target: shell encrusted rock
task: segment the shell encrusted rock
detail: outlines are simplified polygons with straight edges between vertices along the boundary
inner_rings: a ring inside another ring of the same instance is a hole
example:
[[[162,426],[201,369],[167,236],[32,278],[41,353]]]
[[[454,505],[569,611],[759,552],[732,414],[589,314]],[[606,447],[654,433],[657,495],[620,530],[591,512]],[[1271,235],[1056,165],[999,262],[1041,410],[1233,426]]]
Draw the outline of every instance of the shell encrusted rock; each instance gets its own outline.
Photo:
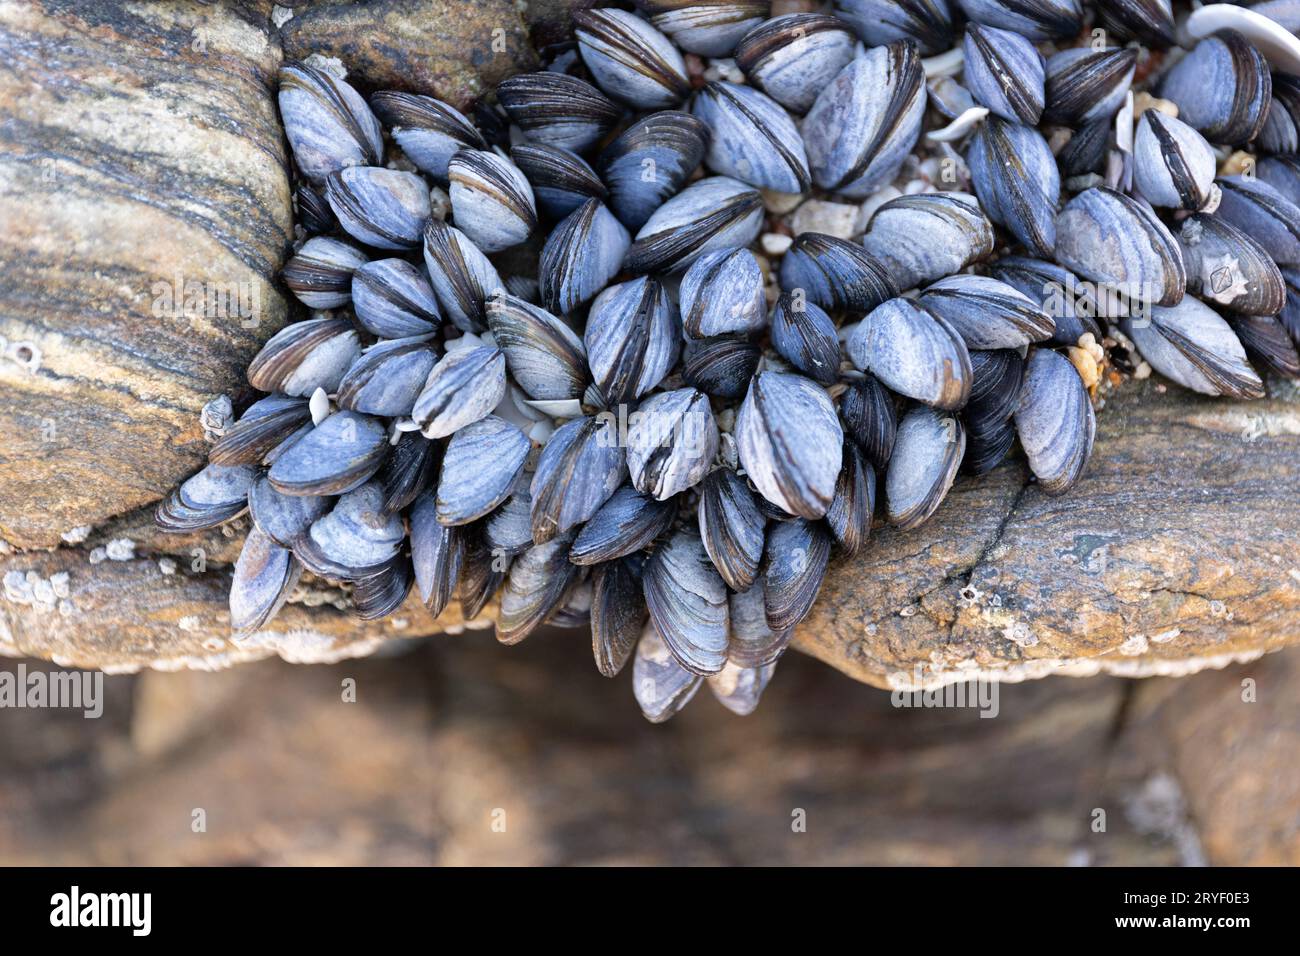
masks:
[[[668,720],[704,685],[735,714],[752,712],[794,630],[813,609],[831,563],[870,553],[874,521],[914,530],[941,508],[955,482],[971,482],[1011,458],[1043,493],[1062,496],[1088,475],[1100,400],[1123,375],[1154,372],[1189,390],[1243,400],[1264,396],[1267,375],[1299,376],[1300,81],[1269,68],[1282,40],[1256,50],[1259,24],[1225,6],[1224,28],[1179,56],[1152,53],[1177,43],[1169,4],[1040,0],[838,0],[825,12],[770,15],[767,2],[638,3],[635,11],[602,7],[573,14],[574,43],[539,72],[510,76],[471,110],[410,92],[374,89],[301,62],[281,68],[278,100],[293,159],[300,231],[281,278],[302,314],[264,343],[246,374],[256,392],[212,447],[209,464],[158,505],[157,525],[184,534],[251,517],[230,590],[231,627],[240,636],[266,627],[305,574],[335,583],[363,618],[385,617],[415,599],[437,614],[457,599],[468,620],[498,601],[497,638],[514,645],[545,625],[590,627],[596,667],[611,678],[631,663],[635,699],[649,721]],[[1090,25],[1102,24],[1113,46],[1087,40]]]

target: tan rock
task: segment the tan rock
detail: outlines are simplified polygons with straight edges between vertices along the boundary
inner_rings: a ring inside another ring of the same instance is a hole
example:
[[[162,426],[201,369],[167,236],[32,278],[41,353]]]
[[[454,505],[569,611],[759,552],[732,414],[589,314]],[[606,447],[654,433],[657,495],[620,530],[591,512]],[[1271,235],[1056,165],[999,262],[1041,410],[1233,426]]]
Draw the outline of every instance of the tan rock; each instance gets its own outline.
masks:
[[[21,546],[56,546],[61,534],[151,502],[196,466],[206,453],[197,414],[206,402],[241,382],[244,364],[287,317],[286,301],[271,282],[292,233],[284,143],[268,85],[282,57],[266,23],[225,6],[189,2],[152,5],[106,2],[88,5],[26,3],[0,5],[0,46],[25,49],[0,72],[0,113],[24,134],[0,138],[0,335],[26,363],[0,358],[0,538]]]

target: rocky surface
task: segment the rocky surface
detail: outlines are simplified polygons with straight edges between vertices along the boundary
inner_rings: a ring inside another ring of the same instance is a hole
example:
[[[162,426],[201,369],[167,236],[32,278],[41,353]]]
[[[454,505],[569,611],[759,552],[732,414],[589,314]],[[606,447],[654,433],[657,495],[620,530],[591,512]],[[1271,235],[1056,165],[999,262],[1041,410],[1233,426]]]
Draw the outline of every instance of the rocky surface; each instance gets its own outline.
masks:
[[[286,318],[287,302],[270,279],[288,248],[292,225],[285,152],[270,89],[282,55],[267,18],[270,5],[138,4],[109,0],[92,4],[46,0],[0,5],[0,205],[0,347],[0,539],[25,548],[58,546],[63,533],[145,505],[197,466],[205,454],[196,415],[207,399],[238,384],[246,362]]]
[[[300,3],[288,21],[268,3],[84,4],[48,0],[0,6],[0,106],[14,135],[0,136],[0,197],[7,226],[0,240],[0,532],[0,652],[114,669],[216,667],[277,653],[295,660],[327,660],[371,652],[388,636],[417,636],[460,625],[457,617],[438,623],[411,601],[396,625],[351,623],[334,591],[291,606],[262,636],[232,645],[223,594],[239,540],[222,532],[168,538],[151,527],[151,505],[205,457],[198,413],[205,401],[241,389],[246,359],[284,321],[289,308],[272,280],[290,242],[290,199],[271,83],[283,51],[344,56],[366,83],[432,91],[462,105],[502,74],[532,65],[526,32],[560,38],[566,0],[527,5],[385,0],[363,5]],[[1042,496],[1016,461],[977,481],[961,479],[933,520],[912,535],[881,529],[860,561],[835,565],[796,646],[859,679],[880,686],[944,682],[978,673],[1014,680],[1056,673],[1176,674],[1250,657],[1300,639],[1300,511],[1294,491],[1300,471],[1300,395],[1288,385],[1261,403],[1211,402],[1150,382],[1123,386],[1100,414],[1096,453],[1085,480],[1063,499]],[[184,307],[190,290],[246,295],[259,309],[196,315]],[[499,27],[507,53],[491,49]],[[420,52],[399,58],[398,43]]]
[[[556,631],[501,655],[488,634],[433,638],[402,654],[303,669],[272,660],[217,674],[157,673],[107,678],[104,715],[95,721],[70,711],[8,711],[0,725],[0,864],[614,864],[618,863],[1163,865],[1299,863],[1300,781],[1293,757],[1300,732],[1300,650],[1282,651],[1245,666],[1179,680],[1099,678],[999,686],[997,717],[985,719],[974,708],[898,709],[888,693],[864,687],[799,654],[783,662],[758,713],[737,719],[703,693],[672,723],[651,727],[636,712],[627,675],[608,682],[587,665],[583,639]],[[1256,704],[1240,701],[1246,679],[1259,690]]]
[[[314,54],[340,60],[357,83],[373,89],[402,89],[436,96],[458,108],[466,108],[506,77],[522,70],[538,68],[538,61],[530,41],[529,30],[514,0],[376,0],[365,5],[343,4],[316,5],[295,16],[280,29],[284,53],[289,59],[303,59]]]

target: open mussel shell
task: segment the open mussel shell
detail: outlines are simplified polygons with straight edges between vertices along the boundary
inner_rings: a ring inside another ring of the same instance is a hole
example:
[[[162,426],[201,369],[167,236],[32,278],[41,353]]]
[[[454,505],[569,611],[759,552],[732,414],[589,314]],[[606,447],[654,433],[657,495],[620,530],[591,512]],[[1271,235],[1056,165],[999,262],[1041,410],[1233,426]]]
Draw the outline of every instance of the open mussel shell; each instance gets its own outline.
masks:
[[[318,387],[332,393],[360,352],[357,334],[351,323],[344,319],[323,318],[294,323],[285,327],[268,340],[249,365],[247,372],[249,383],[258,390],[300,397],[310,396]]]
[[[1271,98],[1271,76],[1267,61],[1246,37],[1234,30],[1222,30],[1200,41],[1164,74],[1158,87],[1157,94],[1178,104],[1179,118],[1216,144],[1241,145],[1252,141],[1264,126]]]
[[[448,104],[428,96],[397,91],[380,91],[371,96],[371,106],[390,131],[393,138],[409,160],[443,186],[448,183],[448,164],[452,156],[461,148],[486,149],[487,145],[482,136],[467,118]]]
[[[759,509],[746,482],[729,468],[719,468],[708,475],[701,484],[698,511],[699,531],[705,548],[715,568],[729,587],[737,591],[747,590],[756,580],[763,554],[765,518]]]
[[[1045,65],[1042,57],[1029,39],[1012,31],[972,23],[968,26],[963,45],[965,70],[965,84],[977,102],[1007,121],[1034,126],[1038,123],[1045,105]]]
[[[450,601],[460,579],[465,551],[466,529],[456,526],[445,525],[437,520],[437,508],[434,494],[426,490],[413,504],[409,514],[411,554],[416,584],[422,601],[435,617],[441,613]]]
[[[680,287],[680,312],[685,333],[692,338],[707,338],[730,334],[745,334],[761,330],[766,323],[766,305],[763,274],[753,253],[743,247],[707,253],[699,257],[684,274]]]
[[[906,290],[953,274],[990,254],[993,249],[993,229],[974,196],[965,193],[948,192],[903,196],[886,202],[874,213],[861,244],[885,269],[900,290]]]
[[[505,354],[500,348],[484,346],[451,349],[434,366],[414,404],[411,415],[426,438],[445,437],[489,414],[505,398],[507,380]]]
[[[743,667],[752,668],[762,667],[774,663],[785,651],[793,634],[791,630],[773,631],[767,622],[764,579],[761,575],[748,590],[732,594],[729,601],[731,634],[728,652],[729,662]]]
[[[553,70],[518,74],[503,80],[497,87],[498,100],[512,120],[531,141],[582,154],[600,141],[619,120],[622,110],[600,91],[582,79]]]
[[[605,200],[609,192],[591,166],[575,153],[548,145],[525,143],[511,149],[511,158],[531,184],[536,202],[542,211],[553,220],[563,219],[589,199]]]
[[[668,272],[682,269],[706,252],[733,247],[746,247],[756,239],[763,225],[764,209],[762,198],[758,191],[739,181],[724,176],[714,176],[699,180],[665,202],[649,218],[637,233],[624,262],[626,268],[635,273]]]
[[[268,453],[310,420],[311,414],[306,400],[277,394],[264,397],[249,407],[212,447],[209,454],[209,462],[220,465],[256,464]]]
[[[483,253],[495,253],[525,241],[538,224],[533,190],[524,173],[508,159],[492,151],[464,149],[453,155],[448,167],[450,184],[449,193],[455,223]]]
[[[1097,50],[1089,46],[1063,50],[1051,56],[1046,62],[1046,102],[1043,117],[1048,122],[1070,125],[1083,124],[1113,115],[1123,104],[1132,82],[1138,55],[1136,49],[1126,48]]]
[[[735,432],[740,461],[748,477],[767,500],[791,514],[814,520],[823,516],[830,504],[840,467],[843,432],[833,406],[825,390],[801,375],[764,369],[754,376],[737,418]]]
[[[1286,287],[1280,270],[1265,248],[1240,229],[1218,216],[1197,213],[1184,220],[1178,236],[1186,268],[1188,291],[1240,313],[1259,316],[1271,316],[1280,311],[1285,301]]]
[[[392,446],[377,477],[384,489],[385,497],[382,511],[386,514],[397,513],[409,506],[432,482],[436,473],[438,460],[435,444],[417,432],[402,432],[396,444]]]
[[[837,18],[850,24],[865,44],[872,47],[882,46],[896,40],[913,40],[922,54],[928,56],[948,50],[953,46],[957,21],[956,4],[950,0],[835,0],[834,9]]]
[[[589,199],[554,228],[542,249],[539,267],[540,293],[544,306],[564,316],[594,298],[619,271],[630,244],[630,238],[625,227],[597,199]]]
[[[351,275],[351,293],[353,306],[358,322],[374,335],[387,339],[396,339],[434,333],[442,320],[434,292],[425,273],[403,259],[391,258],[367,263]]]
[[[661,723],[671,718],[689,703],[703,682],[703,678],[687,670],[680,665],[652,623],[646,626],[637,644],[633,667],[633,686],[635,698],[645,718],[653,723]]]
[[[562,606],[578,581],[582,569],[568,561],[568,552],[573,540],[573,534],[563,534],[527,549],[512,562],[501,597],[500,613],[497,623],[497,638],[502,644],[512,645],[521,642]]]
[[[1068,180],[1073,177],[1085,177],[1090,174],[1105,175],[1113,150],[1112,141],[1115,125],[1111,118],[1107,117],[1083,124],[1074,130],[1069,140],[1056,156],[1060,175]]]
[[[901,291],[886,264],[858,245],[843,239],[818,233],[805,232],[798,236],[782,258],[780,270],[780,284],[783,291],[805,301],[821,307],[830,312],[862,312],[869,311]]]
[[[798,624],[811,609],[823,582],[831,550],[832,537],[821,523],[797,518],[790,521],[774,523],[768,531],[765,549],[764,586],[766,617],[769,628],[775,632],[788,631]]]
[[[578,579],[564,598],[545,619],[543,623],[559,628],[571,629],[580,628],[589,629],[593,596],[591,582],[579,573]]]
[[[424,180],[416,174],[378,167],[349,167],[329,175],[326,184],[326,197],[341,227],[356,240],[373,247],[394,250],[409,250],[419,245],[424,227],[431,214],[429,189]]]
[[[968,351],[960,334],[944,319],[907,299],[895,298],[874,309],[851,333],[847,343],[847,352],[856,367],[871,374],[894,392],[941,409],[958,409],[968,400],[972,374]]]
[[[382,131],[379,123],[359,93],[343,80],[306,64],[298,63],[282,67],[279,73],[278,101],[281,115],[296,166],[305,177],[319,184],[330,174],[347,167],[376,165],[380,161],[383,151]]]
[[[1255,141],[1255,147],[1263,153],[1286,155],[1293,155],[1300,151],[1300,77],[1285,73],[1274,73],[1271,79],[1271,97],[1264,123]]]
[[[929,312],[942,318],[957,331],[969,349],[1014,349],[1051,338],[1056,330],[1052,319],[1032,300],[1007,284],[990,277],[970,275],[956,275],[941,280],[927,287],[917,301]]]
[[[1051,254],[1056,242],[1055,219],[1060,193],[1060,183],[1057,163],[1046,141],[1036,129],[989,116],[972,139],[966,156],[976,194],[989,218],[1004,226],[1034,254],[1046,256]]]
[[[1152,308],[1149,319],[1139,318],[1124,321],[1122,328],[1137,346],[1145,360],[1159,373],[1185,387],[1200,393],[1244,399],[1256,399],[1264,396],[1263,383],[1249,364],[1241,343],[1229,324],[1211,308],[1193,297],[1188,296],[1172,308]]]
[[[430,219],[424,231],[424,259],[435,294],[445,314],[456,327],[465,332],[481,332],[485,330],[485,302],[493,292],[504,289],[504,285],[495,268],[485,255],[463,232],[436,219]]]
[[[1059,353],[1046,349],[1036,349],[1028,360],[1014,418],[1016,428],[1030,468],[1044,492],[1051,495],[1062,494],[1074,485],[1082,474],[1091,453],[1095,436],[1095,417],[1088,392],[1072,363]]]
[[[1217,180],[1222,197],[1216,214],[1250,236],[1266,249],[1274,261],[1280,265],[1300,265],[1300,207],[1288,200],[1275,188],[1257,179],[1243,176],[1231,176]]]
[[[355,581],[383,572],[398,554],[407,532],[400,516],[382,514],[383,491],[377,482],[367,482],[340,497],[331,510],[316,520],[294,546],[294,554],[312,574],[338,581]]]
[[[1105,285],[1111,291],[1133,302],[1169,306],[1182,300],[1186,284],[1186,274],[1179,245],[1149,206],[1109,188],[1095,187],[1076,195],[1058,215],[1056,223],[1057,242],[1054,254],[1059,263],[1082,277]]]
[[[709,128],[710,136],[705,161],[712,171],[766,189],[787,193],[803,193],[811,187],[811,180],[803,141],[794,122],[782,106],[763,93],[751,87],[722,82],[712,82],[696,93],[692,99],[691,112]]]
[[[769,0],[635,0],[636,7],[650,17],[650,22],[684,51],[712,58],[731,56],[739,40],[768,16],[770,9]]]
[[[496,293],[487,301],[487,323],[497,343],[505,352],[506,362],[514,381],[532,398],[538,400],[561,400],[581,397],[587,385],[586,351],[580,338],[566,323],[537,306],[505,293]]]
[[[743,397],[762,356],[762,350],[757,344],[744,337],[726,336],[712,339],[689,340],[686,344],[682,372],[683,381],[714,397],[729,399],[739,399]]]
[[[490,513],[508,497],[523,469],[531,447],[529,439],[517,426],[493,414],[454,432],[444,452],[436,497],[436,519],[446,525],[464,525]]]
[[[399,417],[409,415],[417,398],[437,360],[437,352],[428,335],[407,338],[383,340],[367,348],[348,370],[338,385],[337,403],[339,407],[371,415],[387,417]]]
[[[368,262],[365,254],[350,244],[329,237],[317,236],[309,239],[286,263],[281,274],[286,285],[303,304],[313,309],[332,309],[347,304],[351,296],[354,273]]]
[[[567,532],[590,519],[621,485],[627,474],[625,450],[620,446],[617,421],[611,415],[577,417],[556,430],[542,449],[531,484],[531,520],[533,540],[540,543]]]
[[[876,487],[876,472],[853,439],[847,439],[843,447],[843,462],[832,501],[826,515],[826,522],[836,542],[847,555],[855,555],[861,550],[869,536],[875,507]]]
[[[1176,43],[1174,17],[1170,0],[1098,0],[1097,4],[1101,17],[1101,24],[1121,41],[1137,40],[1149,46],[1168,47]]]
[[[622,485],[583,526],[574,541],[568,558],[577,565],[594,565],[636,553],[650,544],[670,527],[677,513],[677,503],[673,500],[661,501],[628,485]]]
[[[1014,31],[1036,42],[1049,39],[1064,39],[1077,35],[1083,24],[1083,10],[1079,0],[958,0],[961,8],[970,21]]]
[[[885,484],[887,515],[890,522],[904,531],[913,529],[928,519],[939,507],[951,486],[965,453],[966,437],[964,428],[955,416],[918,404],[904,415],[899,425],[894,450],[887,469]]]
[[[1011,286],[1038,304],[1053,320],[1055,329],[1052,340],[1055,345],[1075,345],[1083,334],[1091,334],[1099,342],[1103,332],[1095,320],[1096,306],[1085,285],[1070,271],[1055,263],[1024,256],[1011,256],[1000,259],[987,269],[989,275]]]
[[[872,375],[866,375],[850,382],[840,401],[840,416],[849,435],[855,440],[871,463],[878,469],[885,469],[891,456],[896,434],[897,420],[894,398],[884,386]]]
[[[775,670],[775,664],[754,668],[741,667],[729,659],[721,672],[706,679],[706,683],[716,700],[724,707],[738,716],[747,716],[756,710],[761,697]]]
[[[253,527],[248,533],[235,566],[229,593],[229,602],[232,631],[237,634],[248,634],[265,626],[278,612],[288,598],[301,575],[303,568],[291,552],[275,542],[257,527]]]
[[[853,57],[857,40],[840,18],[812,13],[797,13],[772,18],[756,26],[743,36],[735,50],[735,61],[750,82],[788,110],[801,114],[809,109],[819,93]]]
[[[690,90],[685,64],[680,54],[667,37],[649,23],[628,12],[615,9],[578,11],[573,12],[574,30],[582,58],[598,86],[607,94],[639,110],[663,109],[680,103]]]
[[[628,432],[627,464],[633,485],[639,490],[663,501],[697,484],[707,473],[718,451],[719,433],[707,396],[691,387],[653,394],[632,415]]]
[[[483,521],[484,540],[493,551],[504,556],[513,556],[521,553],[532,544],[530,483],[532,475],[526,472],[517,480],[515,488],[505,502]]]
[[[907,41],[898,41],[860,53],[818,94],[801,127],[813,180],[821,188],[853,198],[863,198],[892,181],[919,137],[927,98],[924,73],[916,45]]]
[[[1210,201],[1217,164],[1213,149],[1197,131],[1180,120],[1149,108],[1140,117],[1133,146],[1134,182],[1140,192],[1152,205],[1168,208],[1195,210],[1202,208]]]
[[[708,141],[708,128],[696,117],[682,111],[671,110],[653,113],[633,123],[600,153],[595,166],[608,190],[610,209],[629,230],[639,230],[656,210],[678,191],[703,160]]]
[[[643,569],[643,588],[652,623],[680,665],[693,673],[707,676],[719,672],[726,661],[729,611],[727,587],[709,559],[699,536],[694,531],[680,530],[655,550]]]
[[[597,668],[603,676],[611,678],[618,674],[632,655],[648,617],[639,571],[635,562],[623,558],[600,563],[592,571],[592,600],[590,614],[593,654]]]
[[[258,475],[256,467],[249,465],[237,465],[229,466],[210,464],[172,491],[158,506],[155,512],[155,523],[163,532],[186,533],[215,527],[241,514],[247,506],[249,490]]]
[[[1300,357],[1285,325],[1275,316],[1232,315],[1228,320],[1231,327],[1248,354],[1260,366],[1280,376],[1292,379],[1300,379]]]
[[[378,471],[389,449],[387,432],[382,422],[372,417],[345,410],[330,415],[278,457],[267,474],[275,490],[287,495],[340,495],[357,488]]]
[[[782,293],[774,308],[770,320],[772,345],[780,355],[799,371],[820,384],[830,386],[838,380],[841,356],[837,330],[832,319],[821,307],[805,299],[800,304],[791,293]]]
[[[248,492],[248,503],[250,515],[255,525],[276,544],[285,548],[293,548],[308,531],[313,523],[330,510],[331,500],[325,497],[311,496],[285,495],[275,489],[266,477],[262,476],[253,483]]]
[[[596,386],[606,403],[611,407],[639,398],[660,382],[676,363],[681,347],[681,336],[675,311],[662,284],[653,277],[642,277],[607,288],[599,294],[589,310],[584,339],[588,364]]]

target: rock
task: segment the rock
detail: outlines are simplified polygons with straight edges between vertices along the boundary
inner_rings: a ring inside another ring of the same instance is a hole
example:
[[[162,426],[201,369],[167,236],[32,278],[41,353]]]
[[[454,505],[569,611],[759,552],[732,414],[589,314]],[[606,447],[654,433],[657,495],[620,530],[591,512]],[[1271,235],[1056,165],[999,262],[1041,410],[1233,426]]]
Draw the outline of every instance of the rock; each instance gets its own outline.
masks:
[[[9,558],[0,570],[5,586],[0,593],[0,657],[36,656],[67,666],[98,668],[114,674],[146,668],[211,670],[272,656],[298,663],[326,663],[373,653],[390,640],[460,630],[466,625],[455,604],[435,620],[414,596],[398,614],[379,622],[361,623],[337,605],[347,606],[346,594],[324,583],[305,584],[267,628],[247,637],[232,639],[227,599],[231,568],[207,563],[206,555],[163,560],[147,557],[93,560],[85,550],[64,548],[52,553],[30,553]],[[488,627],[486,617],[468,626]]]
[[[539,66],[525,24],[513,0],[477,0],[473,3],[457,3],[447,0],[378,0],[363,5],[341,4],[319,5],[296,15],[280,30],[284,53],[288,60],[299,60],[313,54],[339,59],[346,67],[350,80],[370,89],[398,89],[434,95],[459,109],[466,109],[508,75]]]
[[[882,686],[951,681],[977,672],[1010,681],[1059,674],[1175,675],[1246,659],[1300,640],[1300,513],[1294,491],[1300,466],[1300,397],[1293,386],[1275,384],[1272,398],[1252,403],[1209,400],[1149,381],[1119,388],[1099,413],[1095,451],[1082,482],[1057,499],[1030,485],[1022,462],[1009,462],[980,479],[961,478],[931,521],[907,535],[881,526],[857,561],[834,563],[815,608],[799,630],[795,645],[862,681]]]
[[[1111,677],[998,686],[998,716],[987,720],[972,708],[895,709],[890,694],[863,687],[798,654],[784,658],[757,714],[738,719],[704,693],[669,725],[647,725],[633,704],[629,674],[608,681],[591,669],[588,642],[565,631],[537,634],[504,656],[486,634],[432,639],[400,655],[303,668],[268,660],[223,673],[148,673],[106,678],[104,716],[84,721],[76,710],[8,711],[0,726],[0,763],[16,771],[0,776],[0,864],[246,864],[687,864],[1176,865],[1202,853],[1211,863],[1295,862],[1297,790],[1291,764],[1300,705],[1296,650],[1220,673],[1137,682]],[[1257,680],[1259,704],[1230,703],[1247,677]],[[1225,762],[1201,784],[1195,777],[1216,758]],[[195,809],[205,810],[205,832],[192,831]],[[1205,704],[1210,710],[1180,731],[1178,726]]]
[[[201,463],[206,452],[197,415],[206,402],[240,382],[246,362],[287,317],[286,300],[271,281],[291,238],[291,210],[283,139],[269,86],[282,57],[267,20],[270,5],[138,4],[118,0],[76,5],[49,1],[0,6],[0,46],[12,52],[0,73],[0,114],[15,135],[0,137],[0,181],[7,223],[0,235],[0,334],[8,348],[0,363],[0,539],[22,547],[57,547],[61,534],[150,503]]]

